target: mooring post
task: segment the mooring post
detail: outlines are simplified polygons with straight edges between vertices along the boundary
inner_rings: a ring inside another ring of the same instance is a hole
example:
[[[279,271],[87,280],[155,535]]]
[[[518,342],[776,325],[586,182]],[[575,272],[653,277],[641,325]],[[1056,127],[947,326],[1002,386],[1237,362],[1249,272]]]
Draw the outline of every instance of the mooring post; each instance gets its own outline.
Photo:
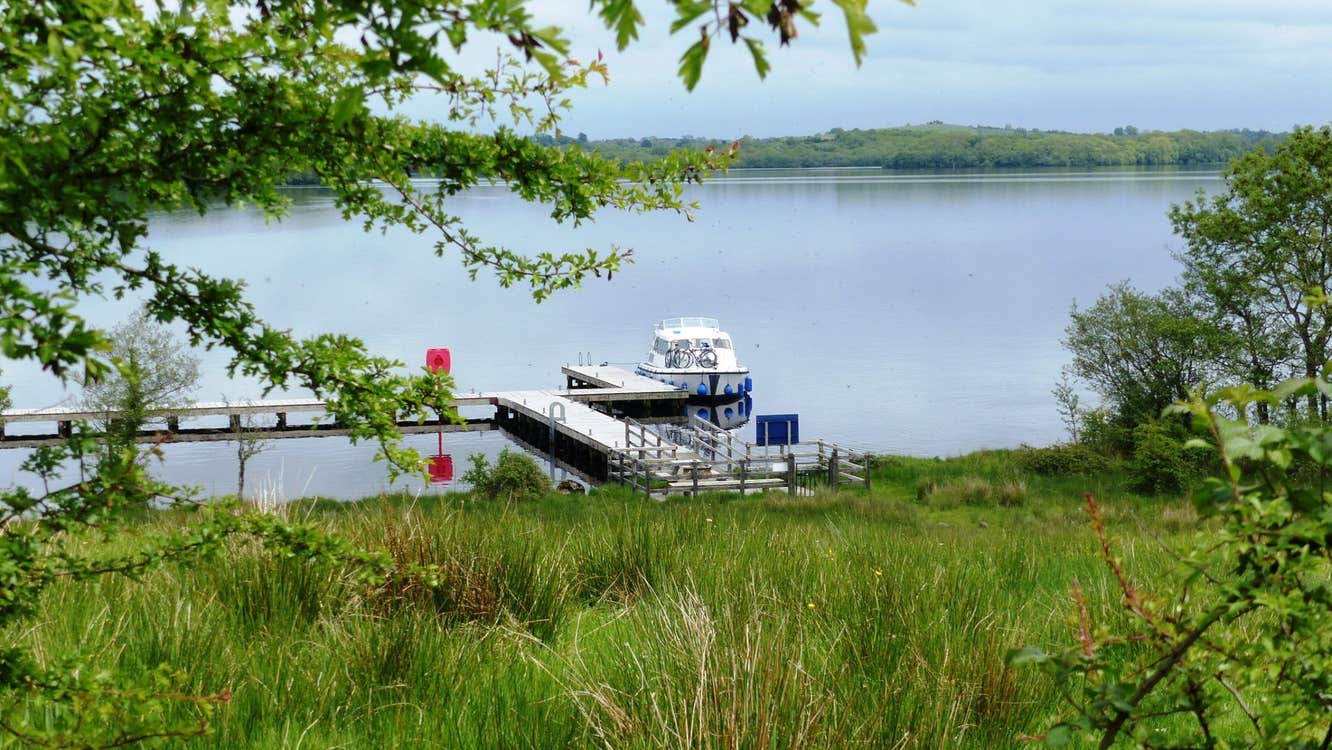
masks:
[[[229,414],[229,430],[234,433],[240,432],[241,428],[241,418],[239,414]]]
[[[281,430],[285,430],[287,426],[287,412],[276,412],[276,429]]]
[[[839,453],[837,448],[833,446],[829,460],[829,485],[834,491],[839,489],[840,478],[839,465]]]
[[[786,453],[787,473],[788,494],[792,496],[796,495],[797,488],[796,458],[794,453]]]
[[[549,443],[550,467],[550,477],[553,483],[555,479],[556,453],[556,421],[562,422],[566,420],[566,414],[564,404],[558,401],[553,401],[548,408],[549,426],[549,431],[548,435]],[[556,417],[556,407],[559,407],[559,418]]]

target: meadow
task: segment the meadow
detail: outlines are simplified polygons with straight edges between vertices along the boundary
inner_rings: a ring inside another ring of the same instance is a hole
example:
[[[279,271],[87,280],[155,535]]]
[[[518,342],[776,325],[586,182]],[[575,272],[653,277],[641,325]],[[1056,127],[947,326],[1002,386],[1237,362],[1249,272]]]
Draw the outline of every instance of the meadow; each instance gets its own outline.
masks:
[[[39,658],[79,650],[99,669],[134,676],[167,664],[187,677],[183,691],[230,695],[190,747],[315,748],[342,747],[765,747],[986,748],[1016,745],[1061,714],[1055,687],[1041,672],[1006,667],[1004,653],[1020,645],[1062,650],[1075,642],[1077,614],[1070,587],[1078,580],[1093,619],[1113,623],[1125,615],[1084,510],[1084,491],[1096,494],[1123,566],[1148,589],[1169,563],[1166,545],[1184,545],[1200,525],[1184,499],[1134,496],[1114,469],[1091,476],[1044,477],[1023,472],[1010,452],[985,452],[947,460],[883,457],[876,464],[873,490],[824,491],[809,497],[721,495],[648,502],[614,487],[507,505],[462,494],[441,497],[381,496],[348,503],[309,498],[272,511],[320,526],[362,546],[389,550],[396,560],[437,564],[445,573],[442,584],[365,588],[335,565],[280,557],[239,542],[218,559],[168,564],[140,575],[54,585],[36,612],[4,635],[34,645]],[[101,543],[113,549],[183,523],[175,513],[147,513]]]

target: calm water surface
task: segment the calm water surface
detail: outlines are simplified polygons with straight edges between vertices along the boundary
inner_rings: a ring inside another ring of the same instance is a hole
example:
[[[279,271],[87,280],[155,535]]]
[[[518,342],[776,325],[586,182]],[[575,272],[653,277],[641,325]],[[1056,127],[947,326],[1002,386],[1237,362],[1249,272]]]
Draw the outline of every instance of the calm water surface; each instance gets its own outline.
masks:
[[[702,204],[692,223],[677,214],[604,214],[578,229],[553,223],[543,207],[525,204],[501,186],[476,189],[456,199],[453,208],[482,239],[526,251],[632,247],[636,262],[612,282],[596,281],[537,306],[523,289],[500,289],[487,277],[470,284],[454,257],[435,258],[429,235],[367,233],[343,221],[324,189],[293,189],[290,216],[274,224],[253,210],[163,214],[151,221],[151,245],[178,263],[247,280],[250,299],[268,321],[303,335],[336,330],[361,337],[373,351],[418,366],[428,346],[450,346],[460,391],[547,387],[561,385],[560,366],[589,356],[597,362],[633,363],[647,350],[653,320],[687,313],[719,317],[755,378],[754,413],[799,413],[802,433],[880,452],[927,456],[1059,441],[1063,431],[1049,393],[1067,357],[1059,344],[1072,302],[1089,303],[1111,283],[1127,278],[1146,291],[1168,285],[1179,271],[1170,253],[1180,245],[1165,216],[1170,205],[1222,186],[1217,172],[1124,170],[901,174],[872,170],[741,170],[690,191]],[[375,449],[336,438],[280,440],[249,464],[247,485],[290,498],[312,493],[353,498],[386,488],[382,466],[369,461]],[[223,444],[189,444],[169,447],[164,477],[219,493],[235,491],[235,457]],[[78,397],[31,368],[8,362],[3,367],[17,407],[42,407]],[[241,399],[259,395],[254,383],[227,379],[223,352],[201,352],[205,365],[200,400]],[[445,436],[460,472],[469,453],[496,454],[507,442],[495,433]],[[107,327],[127,317],[133,304],[92,301],[82,309]],[[0,482],[23,481],[15,469],[23,451],[2,451]],[[433,453],[435,436],[413,436],[407,443]]]

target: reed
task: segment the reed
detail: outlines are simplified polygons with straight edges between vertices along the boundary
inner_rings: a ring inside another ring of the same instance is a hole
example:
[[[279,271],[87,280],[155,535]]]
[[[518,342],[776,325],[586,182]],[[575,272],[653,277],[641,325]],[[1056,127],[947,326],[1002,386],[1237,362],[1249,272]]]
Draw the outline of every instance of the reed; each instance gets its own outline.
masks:
[[[223,561],[159,568],[138,579],[53,586],[34,619],[4,635],[34,641],[44,659],[78,650],[95,668],[136,674],[167,662],[188,676],[184,689],[234,695],[198,747],[331,747],[406,745],[428,747],[977,747],[1007,746],[1041,726],[1058,704],[1050,686],[1037,672],[1011,672],[1002,661],[1008,647],[1069,643],[1073,611],[1069,583],[1078,578],[1094,616],[1115,620],[1120,608],[1079,509],[1081,489],[1097,490],[1127,566],[1149,581],[1167,561],[1154,538],[1196,533],[1198,521],[1175,500],[1130,497],[1114,475],[1068,480],[1023,475],[1003,453],[949,460],[884,459],[876,469],[874,495],[855,490],[797,498],[718,496],[651,503],[612,487],[581,497],[504,505],[467,498],[376,497],[353,503],[292,502],[281,510],[405,561],[434,564],[446,572],[444,585],[432,588],[408,580],[391,589],[364,590],[334,566],[276,559],[249,545],[236,545]],[[135,536],[180,522],[164,514],[143,519],[104,545],[131,545]]]

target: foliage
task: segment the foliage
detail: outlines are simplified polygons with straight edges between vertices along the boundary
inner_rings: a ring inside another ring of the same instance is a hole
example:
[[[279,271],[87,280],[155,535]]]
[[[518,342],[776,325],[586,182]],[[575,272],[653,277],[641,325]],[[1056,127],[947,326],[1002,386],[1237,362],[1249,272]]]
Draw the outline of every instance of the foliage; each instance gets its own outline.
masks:
[[[121,422],[128,425],[130,431],[137,431],[150,411],[181,406],[189,402],[198,385],[200,359],[177,340],[167,328],[156,323],[142,309],[124,323],[113,328],[108,335],[109,357],[114,367],[96,380],[89,380],[84,383],[82,405],[87,411],[122,414]]]
[[[1106,471],[1109,467],[1110,461],[1102,454],[1084,444],[1075,443],[1040,447],[1024,447],[1015,453],[1015,460],[1023,470],[1037,474],[1048,476],[1087,476]]]
[[[1203,474],[1195,458],[1197,452],[1186,452],[1185,445],[1190,437],[1177,421],[1157,419],[1143,422],[1133,429],[1134,450],[1128,466],[1134,489],[1145,494],[1172,494],[1181,492],[1191,487]]]
[[[1083,410],[1080,415],[1079,443],[1104,456],[1114,459],[1126,458],[1131,455],[1133,447],[1132,436],[1132,426],[1127,426],[1121,423],[1105,408]]]
[[[1288,376],[1317,376],[1332,354],[1332,308],[1325,303],[1332,288],[1332,233],[1328,224],[1332,211],[1332,128],[1298,128],[1271,153],[1256,150],[1235,161],[1226,172],[1226,191],[1209,199],[1201,193],[1196,200],[1171,209],[1171,224],[1188,246],[1176,256],[1184,266],[1183,287],[1235,341],[1224,361],[1233,378],[1266,389]],[[1325,398],[1308,395],[1308,414],[1324,420],[1328,417]],[[1267,419],[1266,403],[1257,404],[1260,419]]]
[[[247,465],[251,459],[270,448],[272,443],[253,415],[246,415],[232,422],[232,438],[236,445],[237,471],[237,484],[236,497],[243,500],[245,496],[245,485]]]
[[[474,454],[469,457],[472,466],[462,477],[463,481],[473,486],[474,490],[492,500],[502,499],[508,502],[541,498],[552,491],[552,483],[534,459],[524,453],[513,451],[506,448],[500,452],[495,465],[491,466],[483,454]]]
[[[374,440],[392,472],[421,470],[420,456],[400,447],[397,419],[453,413],[447,378],[426,373],[410,375],[354,338],[329,333],[302,339],[262,320],[244,296],[244,283],[180,265],[153,249],[147,233],[152,212],[252,205],[281,220],[289,203],[279,187],[289,175],[314,176],[331,190],[343,215],[368,229],[432,233],[437,256],[455,255],[472,278],[485,269],[503,286],[526,285],[536,300],[620,269],[632,250],[538,248],[531,255],[493,245],[468,231],[449,209],[451,197],[483,182],[500,181],[523,199],[549,205],[553,220],[578,224],[602,209],[689,211],[683,186],[730,162],[734,150],[701,150],[623,165],[589,153],[543,146],[513,129],[554,132],[569,91],[608,73],[600,59],[576,62],[560,29],[539,25],[521,1],[489,0],[420,3],[407,0],[191,0],[143,7],[133,0],[47,2],[0,2],[0,356],[36,364],[63,381],[108,383],[123,375],[126,424],[146,414],[156,398],[147,363],[114,356],[109,338],[81,314],[79,303],[89,297],[144,299],[147,321],[182,328],[192,349],[219,347],[230,354],[230,371],[255,379],[264,390],[307,390],[356,441]],[[55,581],[79,581],[219,551],[230,537],[258,539],[286,558],[341,561],[371,580],[404,573],[385,557],[344,545],[313,529],[261,515],[210,511],[180,534],[141,539],[142,548],[105,561],[84,555],[87,536],[115,534],[124,509],[156,504],[193,507],[192,492],[155,482],[145,469],[156,448],[143,455],[131,444],[99,443],[85,425],[76,425],[66,444],[38,449],[23,464],[42,490],[6,489],[0,496],[0,627],[36,609],[41,596]],[[125,709],[155,723],[157,697],[204,707],[188,686],[121,689],[118,682],[69,688],[86,671],[78,653],[38,657],[25,645],[13,645],[0,654],[2,730],[42,745],[116,744],[134,737],[106,736],[97,720]],[[643,23],[633,0],[593,0],[591,6],[627,46]],[[725,32],[734,40],[760,3],[716,4],[700,43]],[[459,51],[479,40],[499,39],[509,50],[488,70],[466,70]],[[436,95],[448,113],[448,123],[411,122],[397,113],[406,101]],[[844,11],[857,59],[869,27],[862,0],[831,0]],[[796,15],[812,21],[807,2],[783,2],[771,26],[782,43],[791,40]],[[179,724],[163,720],[160,737],[197,733],[205,717],[194,711]],[[703,55],[688,53],[681,73],[691,86],[701,69]],[[743,38],[761,73],[767,69],[761,39]],[[424,171],[441,178],[427,188],[409,178]],[[433,586],[440,574],[428,569],[411,574]],[[698,3],[675,8],[682,23]]]
[[[11,394],[12,390],[11,386],[0,384],[0,428],[4,423],[3,412],[12,406],[12,399]],[[0,377],[3,377],[3,370],[0,370]]]
[[[1138,166],[1224,164],[1256,148],[1271,150],[1284,136],[1261,131],[1183,131],[1109,134],[1085,134],[992,127],[933,124],[879,129],[835,129],[819,135],[764,138],[741,137],[738,165],[751,168],[860,166],[899,169],[983,169],[988,168]],[[603,156],[625,162],[665,155],[673,148],[698,148],[712,143],[708,138],[685,137],[624,138],[590,142],[590,147]]]
[[[1172,289],[1153,296],[1136,290],[1125,281],[1113,286],[1088,309],[1073,308],[1063,344],[1074,357],[1069,369],[1101,396],[1119,424],[1129,427],[1158,417],[1165,408],[1213,375],[1217,351],[1226,343],[1198,314],[1183,295]]]
[[[1072,714],[1043,735],[1047,745],[1061,746],[1080,736],[1095,738],[1104,749],[1124,738],[1143,747],[1235,747],[1302,748],[1327,747],[1332,736],[1327,720],[1332,664],[1332,597],[1327,584],[1332,568],[1327,552],[1332,529],[1327,480],[1332,460],[1332,427],[1317,421],[1285,428],[1227,416],[1249,414],[1257,400],[1274,406],[1288,399],[1327,391],[1329,384],[1320,377],[1290,380],[1267,392],[1244,385],[1194,397],[1174,409],[1193,418],[1210,437],[1192,445],[1217,451],[1224,470],[1193,496],[1199,514],[1218,519],[1219,531],[1199,535],[1189,551],[1179,555],[1175,575],[1155,594],[1136,583],[1113,550],[1099,505],[1087,495],[1092,520],[1129,617],[1126,625],[1109,627],[1096,623],[1082,604],[1082,592],[1074,585],[1080,611],[1077,644],[1055,654],[1029,648],[1011,653],[1010,663],[1040,665],[1057,683]],[[1301,465],[1315,465],[1319,471],[1291,471]]]
[[[1069,377],[1070,371],[1066,368],[1061,371],[1061,379],[1054,387],[1051,394],[1055,400],[1058,413],[1068,433],[1069,440],[1073,443],[1079,442],[1079,429],[1081,425],[1082,410],[1080,408],[1080,397]]]

